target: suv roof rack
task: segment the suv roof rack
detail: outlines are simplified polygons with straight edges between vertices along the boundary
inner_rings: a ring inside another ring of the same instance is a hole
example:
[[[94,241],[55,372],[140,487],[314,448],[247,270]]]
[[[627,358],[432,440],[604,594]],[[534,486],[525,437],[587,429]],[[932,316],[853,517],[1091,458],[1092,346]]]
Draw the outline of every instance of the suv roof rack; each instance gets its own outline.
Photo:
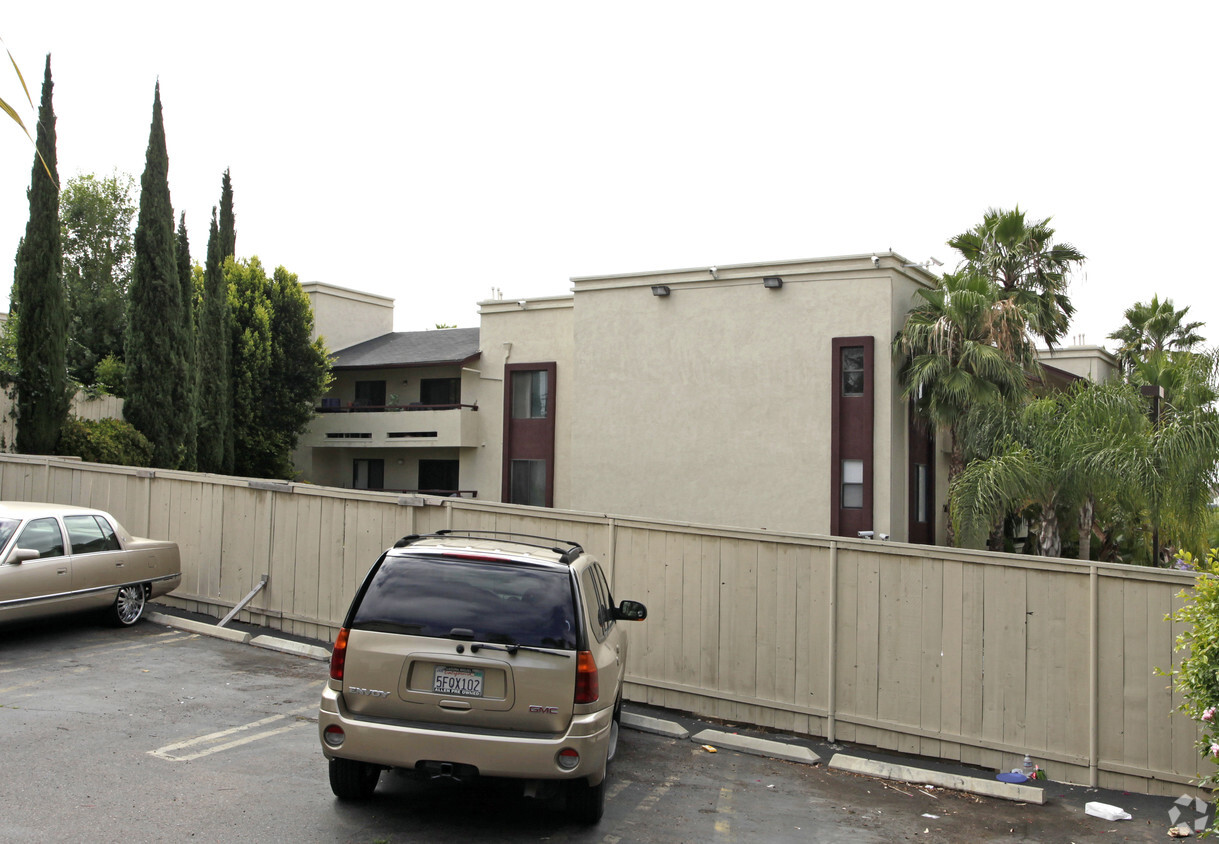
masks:
[[[486,537],[517,537],[523,539],[543,540],[549,543],[559,543],[569,546],[565,548],[531,542],[517,542],[531,547],[544,548],[560,554],[560,562],[568,566],[585,552],[582,546],[574,541],[509,531],[477,530],[478,529],[464,530],[443,529],[430,534],[413,534],[405,536],[394,544],[395,549],[405,547],[427,538],[463,538],[476,539]]]

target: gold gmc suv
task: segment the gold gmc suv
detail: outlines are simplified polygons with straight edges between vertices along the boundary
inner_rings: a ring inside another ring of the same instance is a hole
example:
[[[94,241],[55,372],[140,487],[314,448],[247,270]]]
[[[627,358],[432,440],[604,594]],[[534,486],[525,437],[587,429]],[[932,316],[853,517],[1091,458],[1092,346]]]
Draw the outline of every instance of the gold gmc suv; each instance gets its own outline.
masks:
[[[628,642],[621,621],[643,620],[648,612],[642,603],[626,600],[615,606],[602,567],[577,544],[517,534],[441,531],[435,535],[403,537],[374,564],[354,599],[333,647],[329,680],[320,705],[319,730],[333,792],[343,800],[371,797],[383,769],[400,767],[429,777],[464,781],[480,776],[517,778],[526,781],[528,794],[549,795],[564,786],[570,811],[581,821],[595,824],[603,813],[606,769],[617,747]]]

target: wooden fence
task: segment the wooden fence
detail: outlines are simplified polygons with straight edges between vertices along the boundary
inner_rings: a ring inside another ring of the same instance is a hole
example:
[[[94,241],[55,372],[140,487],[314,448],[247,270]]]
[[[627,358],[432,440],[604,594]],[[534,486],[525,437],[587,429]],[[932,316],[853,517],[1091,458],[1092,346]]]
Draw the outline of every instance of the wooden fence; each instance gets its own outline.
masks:
[[[1001,769],[1013,767],[1028,752],[1058,781],[1177,796],[1199,775],[1198,725],[1174,710],[1179,701],[1155,669],[1175,666],[1173,625],[1165,621],[1195,577],[1183,572],[898,544],[655,522],[459,499],[414,497],[178,472],[141,470],[50,458],[0,455],[0,498],[90,505],[109,510],[135,533],[179,542],[185,577],[172,602],[219,617],[234,606],[267,574],[269,583],[239,618],[297,634],[332,641],[355,588],[381,551],[403,535],[452,528],[507,530],[575,540],[603,559],[617,598],[635,598],[649,605],[649,621],[633,626],[627,695],[630,699],[711,717]]]

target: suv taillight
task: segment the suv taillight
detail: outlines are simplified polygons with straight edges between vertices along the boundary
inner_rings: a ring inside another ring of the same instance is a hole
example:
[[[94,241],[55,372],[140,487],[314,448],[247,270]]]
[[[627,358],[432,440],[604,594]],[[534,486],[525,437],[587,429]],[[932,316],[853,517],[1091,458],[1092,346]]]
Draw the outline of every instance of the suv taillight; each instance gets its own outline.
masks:
[[[575,695],[575,704],[582,704],[597,702],[599,696],[599,687],[597,666],[590,651],[579,651],[578,656]]]
[[[345,628],[341,628],[335,640],[330,661],[330,678],[334,680],[342,681],[344,672],[346,650],[348,638],[348,630]]]

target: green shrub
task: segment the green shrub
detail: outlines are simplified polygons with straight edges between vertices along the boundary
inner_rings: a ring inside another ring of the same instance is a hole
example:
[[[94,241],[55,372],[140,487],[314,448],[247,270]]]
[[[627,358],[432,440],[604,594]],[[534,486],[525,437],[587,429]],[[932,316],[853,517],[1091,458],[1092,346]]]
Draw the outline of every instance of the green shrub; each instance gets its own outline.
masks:
[[[1212,573],[1219,565],[1219,549],[1212,549],[1204,560],[1195,560],[1187,555],[1178,555],[1178,567],[1199,572],[1194,588],[1178,594],[1187,601],[1182,607],[1167,616],[1166,620],[1185,625],[1185,630],[1176,637],[1175,650],[1185,653],[1178,668],[1166,672],[1157,670],[1158,674],[1167,674],[1183,700],[1177,708],[1202,726],[1202,735],[1197,745],[1199,753],[1209,762],[1207,773],[1199,777],[1198,785],[1215,791],[1219,783],[1219,709],[1219,575]]]
[[[57,449],[57,454],[76,456],[90,462],[147,467],[152,464],[153,447],[149,440],[129,423],[118,419],[86,420],[71,417],[63,427]]]

